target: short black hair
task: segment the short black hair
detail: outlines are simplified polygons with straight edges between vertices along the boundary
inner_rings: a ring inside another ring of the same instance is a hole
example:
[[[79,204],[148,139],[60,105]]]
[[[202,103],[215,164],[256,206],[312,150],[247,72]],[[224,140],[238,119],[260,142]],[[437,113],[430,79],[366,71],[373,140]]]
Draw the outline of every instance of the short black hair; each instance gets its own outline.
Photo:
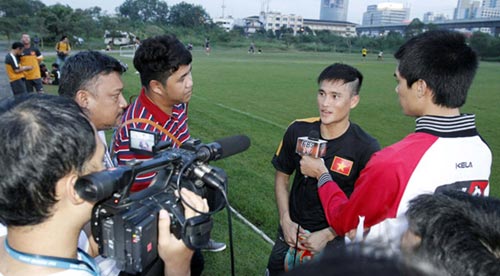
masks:
[[[122,74],[125,70],[118,60],[105,54],[95,51],[83,51],[69,57],[64,64],[61,70],[61,77],[58,91],[59,95],[69,97],[74,99],[78,90],[88,90],[92,91],[90,87],[95,83],[96,77],[102,74],[105,75],[115,72]]]
[[[497,275],[500,268],[499,256],[500,252],[500,200],[496,198],[472,196],[464,192],[458,191],[446,191],[433,194],[423,194],[411,200],[406,214],[408,219],[410,231],[421,237],[421,243],[413,252],[416,258],[424,259],[447,271],[452,275],[477,275],[482,276]]]
[[[94,156],[96,148],[95,133],[93,127],[76,102],[68,98],[45,94],[26,94],[5,99],[0,102],[0,150],[1,154],[0,159],[0,222],[10,226],[22,226],[39,224],[52,216],[53,208],[58,199],[56,197],[56,185],[59,180],[73,171],[82,174],[88,161]]]
[[[20,42],[15,42],[13,43],[11,48],[13,49],[17,49],[24,48],[24,44]]]
[[[348,83],[352,83],[352,90],[354,93],[354,95],[358,95],[361,88],[362,83],[363,79],[363,76],[360,71],[353,67],[346,64],[338,63],[334,63],[323,70],[318,77],[317,82],[319,85],[323,81],[331,81],[333,82],[340,81],[344,84]]]
[[[59,69],[59,64],[55,63],[52,63],[52,67],[54,67],[58,69]]]
[[[457,108],[463,106],[465,103],[468,91],[475,75],[478,65],[478,59],[476,53],[466,43],[464,35],[454,31],[440,30],[426,32],[412,38],[402,45],[394,55],[399,62],[398,69],[400,76],[406,79],[408,87],[420,79],[424,80],[429,87],[434,93],[433,102],[438,105],[450,108]]]
[[[150,80],[154,80],[165,83],[170,75],[176,72],[181,65],[189,65],[192,61],[192,57],[190,52],[174,35],[165,35],[144,39],[135,53],[133,62],[135,67],[140,74],[141,82],[142,86],[148,88]]]

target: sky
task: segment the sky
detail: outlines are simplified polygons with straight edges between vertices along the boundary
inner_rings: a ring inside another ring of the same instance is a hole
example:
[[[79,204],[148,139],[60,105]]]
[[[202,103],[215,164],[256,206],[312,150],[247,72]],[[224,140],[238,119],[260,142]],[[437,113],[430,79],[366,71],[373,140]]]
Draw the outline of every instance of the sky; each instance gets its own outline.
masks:
[[[224,16],[232,16],[235,18],[242,18],[254,15],[258,15],[263,6],[266,11],[268,5],[270,11],[276,11],[285,14],[292,14],[301,15],[305,18],[310,19],[319,19],[320,0],[270,0],[266,1],[262,0],[166,0],[167,4],[171,6],[183,1],[189,3],[203,6],[212,18],[217,18],[222,16],[222,6],[224,1],[225,8],[224,11]],[[410,19],[417,17],[422,19],[425,12],[431,11],[437,14],[446,14],[450,20],[453,16],[453,11],[457,4],[458,0],[354,0],[350,0],[347,20],[354,23],[361,24],[363,14],[366,10],[366,5],[377,4],[383,2],[391,2],[407,4],[410,8]],[[57,3],[68,5],[74,9],[80,8],[83,9],[96,6],[100,7],[109,14],[115,14],[115,8],[122,4],[124,0],[54,0],[40,0],[47,5],[53,5]],[[263,2],[270,2],[264,5]]]

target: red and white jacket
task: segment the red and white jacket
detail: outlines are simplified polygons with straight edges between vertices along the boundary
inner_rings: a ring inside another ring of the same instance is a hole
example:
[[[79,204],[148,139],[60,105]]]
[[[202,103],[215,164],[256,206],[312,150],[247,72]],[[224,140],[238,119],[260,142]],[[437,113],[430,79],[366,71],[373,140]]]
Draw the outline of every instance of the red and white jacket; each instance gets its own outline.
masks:
[[[416,119],[416,132],[407,136],[402,140],[374,154],[356,181],[354,191],[349,200],[335,182],[328,178],[325,173],[318,182],[318,192],[329,223],[339,236],[344,236],[348,231],[357,228],[360,216],[364,216],[364,228],[371,228],[366,238],[370,240],[374,239],[391,242],[398,241],[401,234],[406,228],[406,221],[404,217],[409,201],[418,195],[447,189],[460,190],[475,195],[487,196],[489,192],[489,179],[492,162],[492,154],[488,146],[478,133],[476,129],[474,115],[463,115],[454,117],[424,116]]]

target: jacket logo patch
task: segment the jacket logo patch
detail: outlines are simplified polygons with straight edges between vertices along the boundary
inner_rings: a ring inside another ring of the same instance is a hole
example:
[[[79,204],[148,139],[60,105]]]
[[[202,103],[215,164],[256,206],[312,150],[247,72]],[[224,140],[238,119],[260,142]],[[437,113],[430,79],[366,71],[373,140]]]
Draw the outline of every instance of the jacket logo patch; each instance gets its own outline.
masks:
[[[353,165],[353,161],[336,156],[335,156],[330,169],[331,171],[336,172],[343,175],[349,176]]]

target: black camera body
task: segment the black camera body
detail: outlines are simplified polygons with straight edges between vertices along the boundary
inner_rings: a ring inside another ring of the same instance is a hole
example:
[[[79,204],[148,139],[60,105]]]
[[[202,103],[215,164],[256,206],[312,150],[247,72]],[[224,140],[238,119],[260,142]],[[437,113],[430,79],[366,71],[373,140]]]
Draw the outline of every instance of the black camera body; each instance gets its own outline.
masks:
[[[213,222],[210,215],[226,207],[225,194],[227,190],[227,176],[223,170],[208,165],[208,161],[220,159],[247,149],[250,143],[247,136],[234,136],[219,143],[203,144],[198,139],[190,139],[179,148],[171,148],[169,144],[155,146],[155,154],[151,160],[114,168],[80,177],[74,186],[81,197],[92,202],[98,202],[94,206],[91,223],[92,233],[99,247],[99,253],[116,261],[117,268],[125,272],[133,274],[145,271],[158,257],[158,216],[161,209],[167,210],[170,216],[171,225],[170,230],[178,239],[182,239],[186,246],[191,249],[202,248],[209,240]],[[184,187],[207,199],[210,212],[187,219],[185,218],[182,198],[175,192]],[[129,191],[137,175],[153,171],[157,173],[152,183],[147,189],[129,195]],[[224,153],[224,143],[241,143],[237,148]]]

